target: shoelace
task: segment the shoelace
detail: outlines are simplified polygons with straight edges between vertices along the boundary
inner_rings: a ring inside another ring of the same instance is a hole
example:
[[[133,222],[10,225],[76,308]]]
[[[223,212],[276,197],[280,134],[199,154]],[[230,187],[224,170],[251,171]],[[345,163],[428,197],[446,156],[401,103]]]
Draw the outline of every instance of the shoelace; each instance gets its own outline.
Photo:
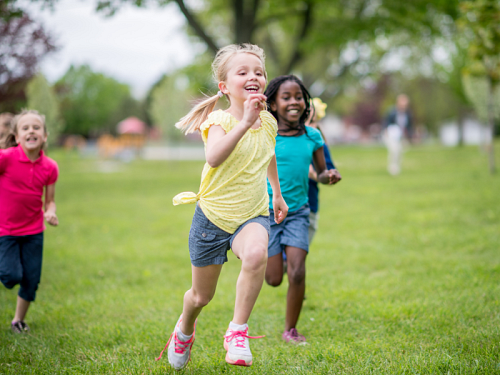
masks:
[[[298,332],[295,328],[291,328],[289,332],[290,332],[290,336],[297,338],[300,337]]]
[[[295,328],[291,328],[289,332],[290,340],[297,341],[306,341],[303,339],[305,339],[303,335],[299,334],[297,330]]]
[[[257,339],[265,337],[265,335],[252,337],[247,335],[248,329],[247,327],[244,331],[236,331],[229,329],[230,333],[229,335],[225,335],[224,337],[228,343],[234,338],[236,341],[235,347],[236,346],[241,348],[245,348],[245,338],[253,339]]]
[[[188,341],[183,341],[179,340],[177,334],[175,334],[174,338],[175,352],[179,354],[184,354],[187,349],[194,341],[195,337],[194,332],[192,336]],[[167,349],[174,334],[175,333],[172,333],[169,338],[168,342],[164,348],[161,352],[158,358],[156,358],[156,361],[160,360],[165,349]]]

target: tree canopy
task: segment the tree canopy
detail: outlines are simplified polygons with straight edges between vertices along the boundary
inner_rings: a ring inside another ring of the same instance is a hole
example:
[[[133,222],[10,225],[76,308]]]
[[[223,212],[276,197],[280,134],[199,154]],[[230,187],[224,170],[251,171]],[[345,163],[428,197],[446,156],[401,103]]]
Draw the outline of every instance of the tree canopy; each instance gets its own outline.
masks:
[[[140,106],[131,96],[129,87],[104,74],[95,72],[87,65],[71,66],[64,76],[54,85],[61,104],[61,112],[65,122],[63,132],[67,134],[94,135],[104,132],[114,132],[118,122],[131,115],[137,115]]]

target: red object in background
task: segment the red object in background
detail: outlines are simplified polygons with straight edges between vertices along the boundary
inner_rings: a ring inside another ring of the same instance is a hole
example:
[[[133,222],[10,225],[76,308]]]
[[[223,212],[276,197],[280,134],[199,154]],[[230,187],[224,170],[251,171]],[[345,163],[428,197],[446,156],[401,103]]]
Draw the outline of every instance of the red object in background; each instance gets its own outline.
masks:
[[[130,117],[126,119],[117,124],[117,132],[120,134],[145,134],[147,130],[147,126],[144,122],[139,119],[135,117]]]

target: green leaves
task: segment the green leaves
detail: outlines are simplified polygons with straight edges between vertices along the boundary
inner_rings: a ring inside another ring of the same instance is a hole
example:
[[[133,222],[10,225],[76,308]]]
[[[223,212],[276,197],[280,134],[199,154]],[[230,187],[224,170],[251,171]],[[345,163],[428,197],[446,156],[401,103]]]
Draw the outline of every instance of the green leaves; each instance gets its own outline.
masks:
[[[131,96],[129,87],[101,73],[93,72],[87,64],[79,67],[72,66],[62,78],[56,83],[55,88],[61,103],[61,111],[66,123],[64,132],[68,134],[78,134],[86,136],[99,134],[105,132],[113,132],[118,122],[131,115],[136,113],[138,105]]]

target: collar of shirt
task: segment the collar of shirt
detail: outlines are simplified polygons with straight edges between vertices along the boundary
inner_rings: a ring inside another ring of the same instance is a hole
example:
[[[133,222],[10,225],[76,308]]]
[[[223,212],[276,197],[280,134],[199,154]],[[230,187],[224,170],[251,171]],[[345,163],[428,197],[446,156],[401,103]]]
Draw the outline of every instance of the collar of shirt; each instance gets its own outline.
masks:
[[[19,161],[29,163],[39,163],[44,155],[44,151],[42,150],[40,150],[40,156],[35,161],[31,161],[24,152],[20,144],[16,147],[18,152]]]

